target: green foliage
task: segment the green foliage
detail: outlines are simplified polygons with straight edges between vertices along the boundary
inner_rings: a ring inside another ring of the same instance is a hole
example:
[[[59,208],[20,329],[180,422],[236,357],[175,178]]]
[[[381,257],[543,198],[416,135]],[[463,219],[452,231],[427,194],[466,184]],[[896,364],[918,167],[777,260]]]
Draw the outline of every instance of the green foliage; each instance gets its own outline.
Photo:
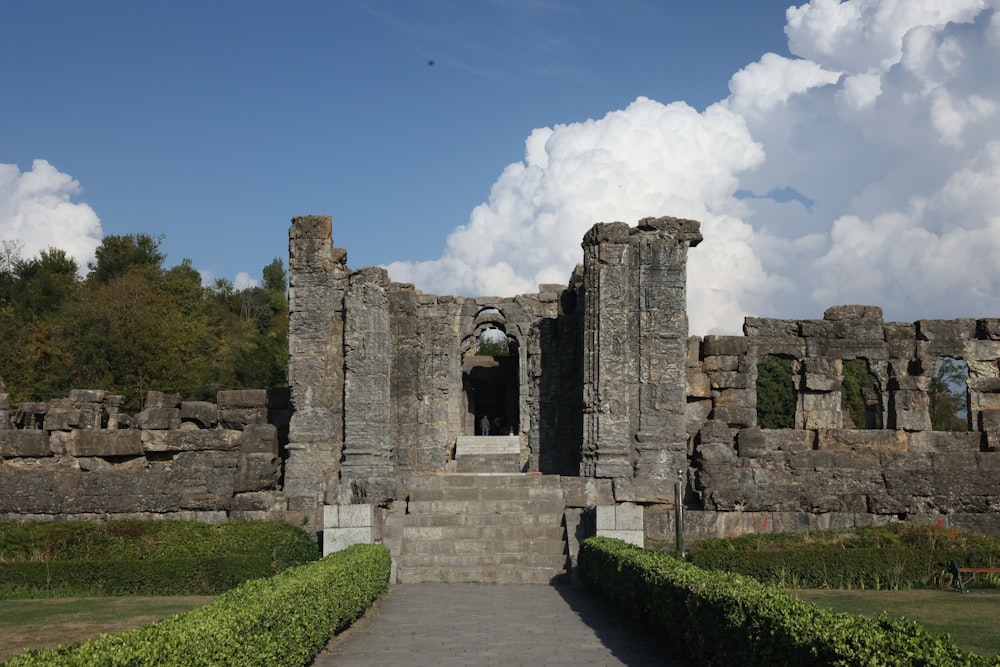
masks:
[[[191,521],[145,521],[128,520],[103,523],[77,521],[63,522],[0,522],[0,597],[26,597],[34,595],[89,594],[112,595],[135,594],[204,594],[221,592],[249,578],[267,576],[288,567],[308,562],[317,558],[316,548],[309,536],[299,528],[280,522],[234,522],[212,525]]]
[[[123,275],[131,269],[146,270],[153,272],[159,272],[166,255],[159,251],[159,247],[165,236],[154,237],[144,233],[123,235],[112,235],[104,237],[95,252],[95,261],[88,264],[90,279],[98,283],[105,283],[115,277]]]
[[[0,248],[0,363],[13,403],[66,396],[72,388],[98,388],[126,396],[125,409],[138,410],[147,390],[175,391],[192,400],[212,400],[219,388],[275,387],[287,384],[287,276],[280,258],[264,267],[263,286],[236,290],[230,281],[218,281],[206,290],[197,271],[186,258],[178,265],[165,270],[159,247],[163,237],[139,234],[104,237],[86,280],[79,279],[75,262],[62,250],[51,248],[32,259],[22,259],[19,242],[3,241]]]
[[[694,665],[977,665],[1000,664],[958,649],[947,637],[935,637],[913,622],[885,617],[874,619],[823,610],[780,589],[736,573],[705,570],[667,554],[650,551],[609,538],[590,538],[582,544],[579,556],[580,575],[584,582],[610,603],[655,634],[668,639],[667,644]]]
[[[507,337],[489,337],[482,334],[479,339],[476,354],[484,356],[507,356],[510,354]]]
[[[867,393],[874,397],[880,396],[877,380],[870,372],[868,362],[864,359],[851,359],[842,361],[841,405],[844,412],[848,413],[855,428],[862,429],[869,428],[878,429],[882,428],[882,422],[881,409],[875,404],[870,405],[865,395]]]
[[[757,420],[759,428],[770,429],[778,429],[793,428],[796,405],[796,399],[790,360],[776,356],[767,356],[758,363],[757,394]]]
[[[929,411],[933,431],[968,431],[966,394],[965,389],[968,372],[967,364],[951,358],[942,358],[928,386]]]
[[[948,565],[953,559],[964,567],[1000,567],[1000,538],[961,532],[956,529],[932,525],[891,524],[884,526],[858,527],[849,531],[839,530],[742,536],[737,538],[705,540],[694,545],[690,552],[691,561],[700,567],[738,572],[766,582],[797,588],[895,589],[935,587],[951,583]]]
[[[305,665],[319,652],[330,638],[350,625],[387,589],[391,560],[388,549],[375,545],[356,545],[315,562],[286,570],[270,578],[252,580],[223,594],[207,605],[134,631],[102,636],[74,646],[28,651],[4,663],[9,667],[57,665],[63,667],[91,665],[124,666],[176,666],[183,665],[278,666]]]

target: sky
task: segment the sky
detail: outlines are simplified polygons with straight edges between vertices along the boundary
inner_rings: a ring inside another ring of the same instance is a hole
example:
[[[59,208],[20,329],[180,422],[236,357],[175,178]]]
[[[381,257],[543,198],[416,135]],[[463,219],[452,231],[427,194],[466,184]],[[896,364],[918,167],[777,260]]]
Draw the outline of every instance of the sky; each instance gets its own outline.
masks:
[[[147,233],[160,238],[168,267],[189,258],[206,283],[225,278],[245,287],[277,256],[287,263],[287,231],[292,216],[332,215],[334,244],[347,249],[351,268],[383,264],[394,279],[434,293],[507,295],[537,291],[538,283],[565,283],[582,256],[580,239],[593,223],[669,215],[701,220],[704,241],[688,255],[688,310],[692,334],[740,333],[744,316],[819,318],[829,305],[879,304],[889,321],[1000,315],[1000,0],[813,0],[808,3],[730,0],[323,0],[260,1],[0,0],[0,241],[17,242],[26,258],[50,246],[65,249],[85,268],[102,236]]]

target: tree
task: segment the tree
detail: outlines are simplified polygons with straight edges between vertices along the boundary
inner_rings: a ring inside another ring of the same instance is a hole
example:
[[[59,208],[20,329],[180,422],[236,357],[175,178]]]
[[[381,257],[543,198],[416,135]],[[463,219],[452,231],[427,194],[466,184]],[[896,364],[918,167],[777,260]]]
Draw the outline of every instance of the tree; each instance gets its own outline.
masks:
[[[507,336],[497,330],[488,330],[499,332],[490,336],[486,331],[479,337],[476,354],[484,356],[509,356],[510,353]]]
[[[89,273],[88,278],[98,283],[105,283],[115,277],[123,274],[133,267],[160,272],[166,255],[159,251],[159,247],[165,237],[161,235],[156,237],[143,233],[118,236],[114,235],[104,237],[95,252],[95,261],[88,263]]]
[[[929,411],[933,431],[968,431],[967,407],[965,386],[968,375],[967,363],[950,358],[942,358],[928,386]]]
[[[757,419],[759,428],[772,429],[793,428],[796,405],[796,399],[791,366],[791,360],[775,356],[767,356],[758,363],[757,396]]]
[[[843,412],[847,414],[856,429],[878,428],[882,428],[882,415],[879,402],[879,389],[877,380],[870,370],[866,359],[851,359],[842,361],[841,407]]]

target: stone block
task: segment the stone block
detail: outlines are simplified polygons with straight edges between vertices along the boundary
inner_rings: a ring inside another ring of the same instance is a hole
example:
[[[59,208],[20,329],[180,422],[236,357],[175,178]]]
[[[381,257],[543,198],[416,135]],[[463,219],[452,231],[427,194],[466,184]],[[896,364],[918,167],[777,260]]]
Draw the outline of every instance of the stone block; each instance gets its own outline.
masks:
[[[704,338],[702,345],[702,353],[705,358],[722,355],[727,356],[743,356],[747,354],[749,350],[749,342],[747,338],[743,336],[731,336],[709,335]]]
[[[576,507],[580,508],[611,504],[615,501],[612,489],[612,480],[581,477],[560,477],[560,482],[562,489],[564,502],[567,507]]]
[[[0,392],[0,410],[6,411],[10,409],[10,396],[8,393]]]
[[[0,458],[23,457],[46,457],[51,456],[50,440],[47,432],[38,430],[2,429],[0,433]]]
[[[820,429],[817,434],[816,449],[821,450],[846,452],[851,451],[891,451],[904,452],[908,450],[909,440],[906,433],[902,431],[891,430],[824,429]]]
[[[685,356],[687,368],[695,368],[699,367],[701,358],[701,347],[702,339],[698,336],[689,336],[686,341],[686,358]]]
[[[146,401],[143,406],[146,409],[175,408],[179,408],[181,402],[181,398],[180,394],[174,393],[166,393],[158,391],[147,391]]]
[[[643,530],[643,506],[631,503],[616,504],[615,525],[615,530]]]
[[[141,435],[144,451],[149,452],[166,452],[214,450],[223,451],[234,450],[240,447],[240,432],[232,430],[220,429],[178,429],[176,430],[142,431]]]
[[[247,408],[227,408],[219,408],[219,423],[224,428],[239,430],[243,430],[245,426],[253,424],[262,425],[267,423],[267,411],[265,407]]]
[[[799,337],[800,323],[796,320],[788,320],[768,318],[746,317],[744,321],[743,329],[745,336],[750,337],[769,338],[776,338]]]
[[[986,432],[1000,432],[1000,410],[982,410],[979,414],[979,430]]]
[[[351,505],[341,505],[339,513],[340,527],[347,528],[358,528],[376,525],[375,518],[375,506],[370,504],[355,504]]]
[[[759,360],[767,356],[778,356],[793,359],[800,359],[806,356],[806,344],[805,339],[796,337],[786,338],[765,337],[750,339],[751,353]]]
[[[723,406],[717,405],[713,408],[712,415],[712,419],[719,421],[724,422],[731,427],[747,427],[756,425],[756,409],[749,407]]]
[[[813,432],[795,429],[770,429],[748,428],[737,432],[737,447],[740,458],[756,458],[768,456],[780,452],[789,452],[808,451],[812,449]]]
[[[240,438],[240,446],[242,451],[249,453],[266,453],[275,456],[279,456],[279,445],[277,428],[271,424],[248,424],[241,433]]]
[[[242,390],[222,390],[217,393],[217,404],[220,409],[227,408],[240,408],[244,409],[255,408],[267,408],[267,391],[262,389],[244,389]]]
[[[66,431],[81,427],[81,410],[77,407],[69,405],[60,405],[53,402],[45,414],[43,422],[43,429],[49,431]]]
[[[711,397],[711,383],[707,375],[699,370],[689,370],[686,375],[686,393],[688,397],[707,398]]]
[[[712,389],[725,389],[729,388],[740,389],[746,389],[751,387],[749,374],[745,372],[729,371],[716,371],[707,374],[710,381],[710,385]]]
[[[706,356],[702,364],[706,373],[710,373],[722,371],[734,372],[739,370],[741,357],[729,355],[719,355],[715,356]]]
[[[731,444],[717,443],[707,443],[701,442],[696,447],[696,454],[703,462],[707,463],[734,462],[736,459],[736,452]]]
[[[280,473],[280,460],[276,455],[268,453],[241,453],[233,492],[239,493],[272,489],[277,483]]]
[[[598,534],[602,534],[602,531],[611,531],[616,529],[616,505],[600,505],[595,508],[595,515],[596,527]]]
[[[641,479],[615,478],[613,482],[613,501],[622,502],[659,504],[664,503],[673,503],[674,493],[674,481],[670,479]],[[673,468],[687,468],[687,461],[681,458]]]
[[[140,431],[130,430],[83,430],[77,431],[75,437],[66,443],[66,451],[70,456],[81,457],[96,456],[100,457],[117,456],[139,456],[143,454],[143,445]]]
[[[720,391],[714,400],[716,406],[745,408],[756,409],[757,401],[757,390],[745,388],[743,389],[725,389]]]
[[[155,430],[179,429],[181,424],[180,409],[175,407],[156,407],[152,408],[148,408],[135,415],[135,425],[138,429]]]
[[[180,405],[180,417],[183,422],[192,422],[196,424],[201,428],[206,429],[214,427],[218,421],[218,408],[215,404],[205,401],[183,401]]]
[[[689,437],[696,435],[702,429],[712,410],[712,402],[709,398],[705,400],[700,400],[688,401],[685,407],[685,429]]]
[[[924,431],[908,433],[909,443],[909,451],[915,453],[967,452],[980,452],[982,443],[982,434],[978,432],[945,432]]]

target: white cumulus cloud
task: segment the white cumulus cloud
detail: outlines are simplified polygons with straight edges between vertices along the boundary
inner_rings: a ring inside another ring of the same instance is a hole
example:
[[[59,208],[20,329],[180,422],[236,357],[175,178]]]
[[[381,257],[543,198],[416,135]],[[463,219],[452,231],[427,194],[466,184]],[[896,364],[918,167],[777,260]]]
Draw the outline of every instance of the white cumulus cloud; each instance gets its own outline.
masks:
[[[0,240],[21,243],[21,258],[28,259],[51,247],[60,248],[76,260],[81,271],[86,272],[87,261],[91,261],[102,236],[100,219],[88,204],[72,202],[72,198],[81,192],[80,184],[69,175],[61,172],[45,160],[33,160],[31,171],[22,172],[17,165],[0,163]]]
[[[815,317],[829,306],[844,303],[882,304],[888,318],[996,316],[1000,303],[1000,115],[1000,0],[814,0],[788,10],[786,32],[792,59],[769,53],[732,75],[729,96],[701,113],[683,102],[667,103],[641,98],[596,120],[533,130],[526,142],[524,160],[508,166],[495,182],[489,196],[449,238],[441,258],[432,262],[391,264],[390,275],[433,292],[510,294],[534,290],[537,283],[564,282],[581,258],[580,237],[595,221],[629,221],[654,214],[701,219],[705,242],[689,254],[689,311],[693,333],[738,332],[744,315]]]

